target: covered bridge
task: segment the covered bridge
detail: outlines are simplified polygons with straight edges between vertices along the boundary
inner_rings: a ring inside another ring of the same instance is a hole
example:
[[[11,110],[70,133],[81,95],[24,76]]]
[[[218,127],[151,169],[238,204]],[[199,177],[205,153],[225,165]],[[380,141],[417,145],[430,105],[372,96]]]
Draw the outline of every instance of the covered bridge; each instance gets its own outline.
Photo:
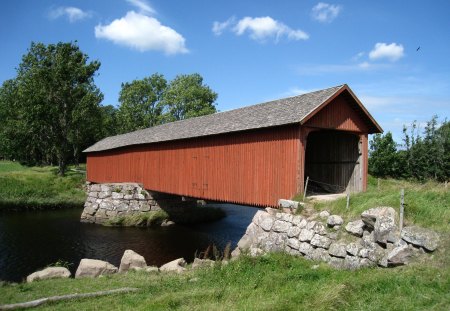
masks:
[[[288,199],[303,191],[306,177],[330,185],[336,185],[337,189],[354,192],[365,191],[367,182],[368,134],[382,132],[381,128],[346,84],[301,95],[218,113],[165,124],[103,139],[87,149],[87,180],[94,183],[133,182],[141,183],[148,190],[209,200],[260,206],[276,206],[279,198]]]

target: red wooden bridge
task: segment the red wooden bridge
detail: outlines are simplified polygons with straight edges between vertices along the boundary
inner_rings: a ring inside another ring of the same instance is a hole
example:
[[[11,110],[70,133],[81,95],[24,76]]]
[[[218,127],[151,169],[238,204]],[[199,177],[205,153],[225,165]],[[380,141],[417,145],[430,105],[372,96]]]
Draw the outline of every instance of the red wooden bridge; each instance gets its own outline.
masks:
[[[383,132],[380,127],[346,84],[310,93],[201,117],[174,122],[104,139],[85,150],[87,154],[87,180],[95,183],[120,182],[140,182],[149,190],[202,199],[259,206],[277,206],[278,199],[291,197],[303,191],[305,176],[354,192],[365,191],[367,182],[368,134]]]

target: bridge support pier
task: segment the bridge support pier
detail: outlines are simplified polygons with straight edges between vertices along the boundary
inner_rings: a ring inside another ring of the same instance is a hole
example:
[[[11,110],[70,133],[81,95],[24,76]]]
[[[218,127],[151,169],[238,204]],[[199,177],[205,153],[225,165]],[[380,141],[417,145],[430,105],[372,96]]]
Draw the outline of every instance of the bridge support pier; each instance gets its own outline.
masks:
[[[183,219],[186,215],[188,209],[197,206],[197,200],[185,200],[180,196],[163,193],[149,191],[143,188],[142,185],[135,183],[110,183],[100,184],[86,183],[87,197],[81,217],[82,222],[103,224],[118,217],[142,214],[149,214],[153,212],[164,210],[169,215],[169,219],[173,220],[177,222]]]

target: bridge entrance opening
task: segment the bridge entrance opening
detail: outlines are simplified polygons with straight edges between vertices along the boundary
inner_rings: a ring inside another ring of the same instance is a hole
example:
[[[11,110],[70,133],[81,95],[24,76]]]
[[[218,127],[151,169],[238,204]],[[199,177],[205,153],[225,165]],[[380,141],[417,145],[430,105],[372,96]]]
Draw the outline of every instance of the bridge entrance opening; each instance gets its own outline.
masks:
[[[362,147],[360,139],[358,135],[342,131],[328,130],[312,131],[307,137],[305,167],[305,180],[309,177],[307,192],[308,195],[349,192],[361,192],[363,187],[362,182]]]

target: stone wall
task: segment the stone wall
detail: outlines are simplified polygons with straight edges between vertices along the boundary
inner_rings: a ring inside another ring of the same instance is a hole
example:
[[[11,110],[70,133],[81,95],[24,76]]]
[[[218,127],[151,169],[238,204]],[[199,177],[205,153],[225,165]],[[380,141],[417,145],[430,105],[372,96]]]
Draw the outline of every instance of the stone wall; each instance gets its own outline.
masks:
[[[115,217],[145,213],[162,210],[168,213],[170,218],[176,219],[182,217],[183,207],[190,206],[196,206],[197,201],[185,201],[179,196],[147,191],[140,184],[134,183],[118,183],[98,184],[86,183],[87,197],[81,217],[81,222],[97,223],[101,224]]]
[[[233,252],[233,256],[239,255],[243,251],[255,256],[270,252],[285,252],[313,260],[324,261],[337,268],[352,269],[370,266],[377,266],[388,267],[406,264],[420,256],[427,256],[427,252],[433,252],[438,246],[439,236],[433,231],[413,226],[405,227],[400,234],[398,230],[395,210],[390,207],[379,207],[363,212],[360,219],[347,223],[344,230],[344,222],[341,216],[331,215],[325,211],[307,218],[300,215],[294,215],[269,208],[264,211],[258,211],[255,215],[245,234],[239,242],[237,247]]]

